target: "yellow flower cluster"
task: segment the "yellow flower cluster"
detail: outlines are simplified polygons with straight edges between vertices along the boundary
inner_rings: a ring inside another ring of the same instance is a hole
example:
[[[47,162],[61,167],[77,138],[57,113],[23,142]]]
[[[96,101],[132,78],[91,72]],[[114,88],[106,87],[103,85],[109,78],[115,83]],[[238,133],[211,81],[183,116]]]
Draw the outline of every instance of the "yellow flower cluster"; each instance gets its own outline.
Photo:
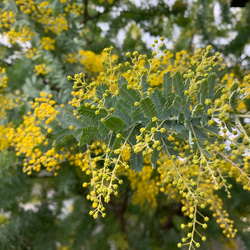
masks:
[[[84,154],[80,153],[72,153],[75,148],[66,149],[63,147],[56,150],[53,142],[49,141],[47,135],[54,132],[50,124],[52,121],[56,120],[59,113],[58,106],[55,102],[52,95],[47,93],[41,92],[40,97],[31,102],[30,102],[33,112],[29,112],[23,116],[23,123],[16,128],[14,128],[13,124],[3,125],[0,126],[0,142],[1,144],[0,151],[5,149],[9,146],[13,146],[16,151],[16,155],[24,157],[23,164],[23,172],[25,172],[29,175],[31,175],[33,171],[38,172],[44,169],[48,172],[56,176],[62,162],[67,160],[70,164],[78,167],[89,175],[90,171],[90,164],[87,153]],[[95,152],[97,156],[103,151],[99,148],[98,150],[96,143],[90,146],[91,152]],[[92,164],[96,164],[94,160],[91,160]],[[68,129],[73,129],[72,124]],[[64,108],[62,104],[60,108]]]
[[[31,41],[32,37],[33,37],[34,33],[31,29],[32,28],[28,27],[24,26],[20,31],[17,31],[13,28],[9,29],[8,32],[3,32],[3,35],[6,35],[7,39],[8,42],[14,44],[17,42],[15,41],[19,41],[23,43],[24,43],[28,41]]]
[[[244,156],[241,162],[234,162],[237,155],[242,156],[245,148],[249,148],[248,125],[239,125],[235,131],[231,132],[236,138],[228,137],[229,130],[224,126],[227,121],[226,113],[230,112],[231,108],[228,102],[230,95],[230,87],[232,83],[228,77],[233,76],[226,76],[224,82],[219,82],[220,87],[224,85],[221,96],[213,102],[209,99],[205,100],[205,105],[209,106],[208,114],[212,119],[208,122],[208,126],[212,126],[213,118],[219,119],[223,128],[218,134],[210,131],[208,135],[216,139],[205,141],[199,141],[197,148],[192,148],[192,142],[197,142],[199,139],[193,129],[194,137],[191,141],[178,139],[176,131],[166,131],[158,117],[153,117],[152,121],[155,125],[149,129],[142,127],[132,148],[130,147],[125,155],[126,141],[119,147],[113,151],[108,147],[103,148],[105,157],[99,157],[104,163],[104,169],[97,169],[97,164],[92,163],[93,167],[89,172],[92,176],[91,181],[83,184],[84,187],[90,186],[91,190],[88,197],[92,202],[93,211],[90,212],[95,218],[104,211],[102,199],[110,200],[106,194],[107,186],[101,185],[113,176],[115,180],[119,174],[125,174],[130,182],[133,191],[132,202],[144,206],[147,202],[152,208],[157,206],[156,198],[159,192],[165,193],[167,201],[182,202],[182,213],[190,218],[190,223],[182,224],[181,228],[189,227],[189,232],[178,245],[179,247],[187,245],[191,248],[200,246],[199,240],[205,241],[206,237],[200,233],[200,229],[207,229],[208,217],[204,216],[202,210],[208,207],[213,211],[218,223],[227,237],[234,237],[236,232],[231,221],[228,217],[228,213],[222,208],[222,202],[213,190],[224,189],[229,199],[231,196],[230,191],[231,187],[226,178],[230,176],[235,178],[237,182],[240,182],[245,190],[250,190],[249,160],[248,156]],[[209,77],[209,73],[215,68],[224,69],[219,53],[210,56],[211,46],[203,50],[198,50],[194,56],[188,56],[186,52],[182,51],[176,54],[174,60],[172,54],[168,51],[154,50],[152,59],[148,59],[146,55],[140,55],[136,52],[126,54],[130,61],[124,63],[128,70],[124,75],[129,82],[128,89],[133,88],[138,90],[143,95],[150,95],[154,88],[149,88],[146,94],[142,92],[143,85],[142,81],[144,74],[152,87],[161,87],[163,73],[170,71],[172,76],[177,70],[183,73],[183,78],[190,81],[189,88],[184,94],[193,98],[191,103],[196,103],[196,96],[190,94],[197,93],[201,79]],[[80,97],[78,104],[85,99],[91,100],[83,105],[94,109],[97,116],[108,94],[117,95],[117,80],[119,76],[121,67],[116,60],[110,59],[112,47],[104,49],[106,56],[101,63],[106,69],[100,73],[96,80],[87,85],[82,73],[68,79],[74,81],[75,98]],[[135,153],[141,152],[145,159],[152,156],[155,148],[160,152],[157,163],[157,171],[145,164],[141,173],[136,173],[126,167],[131,149]],[[95,91],[99,81],[107,83],[108,88],[101,98],[97,98]],[[155,133],[164,133],[168,141],[168,147],[164,141],[156,140]],[[111,117],[116,108],[105,109]],[[225,150],[229,140],[232,151]],[[115,171],[117,166],[122,167],[124,172]],[[178,156],[172,153],[168,152],[168,148],[177,152]],[[110,151],[119,157],[115,158],[109,156]],[[248,87],[249,78],[244,78],[245,83]],[[242,89],[240,93],[244,94],[247,89]],[[134,102],[134,106],[139,106],[139,102]],[[116,134],[117,138],[121,138],[121,134]],[[194,107],[190,104],[190,111]],[[209,130],[204,129],[207,135]],[[76,98],[74,104],[78,103]],[[114,170],[109,168],[110,164]],[[165,151],[161,152],[164,146]],[[205,149],[209,154],[204,153]]]
[[[123,75],[127,80],[132,87],[136,81],[141,81],[141,77],[146,74],[151,77],[148,77],[148,81],[152,87],[161,87],[163,79],[163,75],[168,72],[170,72],[172,77],[178,70],[182,74],[190,71],[191,67],[198,63],[199,60],[202,60],[202,58],[204,51],[200,49],[196,51],[194,55],[191,56],[187,54],[187,52],[183,50],[174,54],[167,50],[166,49],[162,51],[161,49],[164,44],[162,43],[158,43],[158,39],[157,42],[152,47],[156,50],[152,52],[153,58],[148,59],[146,55],[139,55],[137,51],[134,51],[133,54],[127,52],[127,57],[131,60],[132,64],[130,62],[126,62],[125,65],[128,69]],[[219,65],[219,68],[223,68],[223,64],[221,63],[221,59],[214,56],[205,58],[208,61],[215,60],[213,66]]]
[[[37,122],[35,117],[30,115],[29,113],[27,117],[26,114],[23,118],[24,120],[23,124],[22,124],[15,130],[13,127],[8,135],[9,140],[11,141],[17,152],[17,156],[24,154],[26,158],[32,157],[33,153],[33,148],[36,146],[40,145],[45,139],[45,137],[41,131],[41,128],[37,126],[40,122]]]
[[[77,16],[79,16],[83,14],[84,13],[82,5],[78,5],[74,2],[72,3],[68,3],[66,7],[64,8],[64,12],[66,13],[70,13],[70,14],[74,13]],[[61,0],[61,3],[66,3],[66,1],[65,0]]]
[[[4,91],[3,90],[7,85],[8,78],[5,73],[6,73],[6,69],[1,67],[0,68],[0,93]]]
[[[155,208],[157,207],[157,196],[159,192],[159,188],[157,185],[158,179],[153,176],[154,169],[153,169],[151,165],[144,165],[142,171],[140,172],[136,172],[130,169],[127,172],[129,182],[130,180],[130,185],[132,189],[134,192],[132,196],[132,203],[140,205],[142,207],[144,206],[146,202],[150,207]]]
[[[202,239],[203,237],[199,234],[198,229],[200,227],[207,228],[207,222],[210,220],[199,211],[207,206],[208,206],[209,210],[213,212],[213,217],[215,217],[217,222],[225,235],[229,238],[234,238],[237,230],[233,228],[233,221],[229,219],[229,215],[226,210],[223,209],[223,203],[222,199],[210,189],[210,183],[207,182],[200,185],[199,187],[199,191],[203,198],[203,202],[201,206],[197,206],[193,200],[182,199],[181,201],[183,205],[182,207],[182,211],[184,215],[189,217],[192,221],[185,225],[182,224],[182,228],[187,227],[192,227],[196,230]],[[195,211],[199,216],[195,216]],[[187,234],[186,242],[189,238]]]
[[[0,66],[0,119],[4,119],[6,116],[6,114],[7,110],[11,110],[21,104],[24,104],[22,103],[21,102],[21,98],[20,91],[16,91],[15,93],[5,93],[4,90],[7,86],[8,78],[5,73],[5,68],[1,68]]]
[[[245,76],[242,83],[239,85],[245,89],[245,92],[250,93],[250,74],[249,74]],[[238,108],[238,110],[242,112],[246,112],[247,111],[245,103],[244,104],[243,100],[239,103]],[[245,98],[250,99],[250,94]]]
[[[90,215],[97,219],[99,213],[101,213],[103,218],[106,216],[105,209],[103,205],[103,201],[109,203],[111,194],[118,195],[118,184],[114,183],[118,181],[119,184],[122,184],[122,181],[117,178],[116,175],[117,168],[112,169],[108,168],[110,163],[108,159],[105,159],[104,167],[99,168],[98,160],[102,160],[102,156],[97,156],[103,154],[103,148],[106,148],[106,145],[100,142],[94,142],[89,148],[84,155],[83,162],[83,166],[82,170],[88,175],[92,175],[89,182],[84,182],[83,185],[84,188],[90,185],[90,192],[86,198],[92,202],[92,206],[93,210],[90,211]],[[92,158],[91,154],[94,150],[96,157]]]
[[[21,100],[22,96],[20,95],[20,91],[16,91],[16,92],[12,94],[13,93],[7,93],[1,92],[1,88],[0,90],[0,119],[5,118],[7,110],[12,110],[14,108],[18,107],[20,104],[23,105],[23,101],[22,103]],[[7,78],[6,79],[7,81]]]
[[[38,22],[44,25],[45,27],[45,32],[47,32],[50,30],[54,33],[60,35],[63,30],[68,30],[68,24],[66,19],[60,14],[55,17],[53,15],[53,11],[49,6],[50,2],[48,1],[46,1],[39,4],[38,3],[37,9],[39,10],[36,16]]]
[[[201,228],[206,229],[209,218],[203,215],[202,210],[207,207],[213,212],[213,216],[217,218],[217,222],[223,230],[223,233],[228,237],[234,238],[236,231],[233,227],[233,221],[228,218],[228,213],[222,208],[222,201],[218,196],[214,194],[213,189],[211,189],[211,183],[215,182],[224,187],[229,194],[229,186],[227,186],[222,176],[217,176],[215,172],[211,173],[212,175],[216,175],[216,177],[207,178],[205,174],[200,175],[201,168],[201,164],[205,164],[195,156],[192,160],[193,164],[187,164],[188,161],[182,160],[176,160],[171,162],[170,158],[168,163],[159,165],[161,177],[160,183],[164,187],[160,189],[170,200],[182,202],[182,213],[190,219],[189,223],[180,225],[182,229],[187,228],[191,229],[191,232],[187,233],[186,237],[182,238],[182,243],[177,244],[180,246],[188,245],[197,247],[200,243],[194,239],[194,234],[198,234],[202,241],[206,241],[206,237],[200,233]],[[218,172],[225,168],[225,165],[221,164],[219,166]],[[189,178],[192,174],[192,179]],[[208,172],[208,167],[206,169]]]
[[[45,32],[51,31],[56,34],[60,35],[63,30],[68,30],[68,25],[67,20],[62,16],[64,15],[59,14],[55,17],[53,11],[49,6],[50,2],[48,1],[44,1],[40,3],[34,3],[34,1],[26,1],[28,0],[21,1],[17,0],[19,1],[16,1],[16,4],[20,6],[20,11],[24,12],[25,14],[30,15],[32,20],[36,20],[39,23],[43,24],[45,28]]]
[[[8,139],[7,134],[9,133],[11,126],[11,124],[6,124],[8,125],[3,126],[5,125],[0,125],[0,152],[4,150],[5,149],[7,149],[10,145],[10,141]]]
[[[104,70],[104,67],[103,67],[101,62],[104,60],[105,56],[104,52],[98,55],[91,51],[85,50],[79,50],[78,53],[80,57],[80,63],[86,68],[87,72],[94,73],[100,72]]]
[[[234,83],[235,79],[235,75],[232,73],[226,73],[220,81],[225,84],[227,84],[228,88],[229,87]]]
[[[23,102],[21,102],[22,96],[21,96],[19,91],[16,91],[14,94],[10,93],[6,94],[0,93],[0,119],[5,118],[7,110],[12,110],[12,109],[17,107],[21,104],[23,104]]]
[[[35,4],[33,0],[25,0],[19,1],[21,0],[16,0],[16,4],[20,6],[20,10],[26,14],[30,14],[36,12],[36,8]]]
[[[64,56],[66,60],[64,60],[64,63],[66,63],[66,61],[70,63],[71,64],[77,63],[78,61],[77,54],[76,53],[72,54],[74,53],[69,53],[69,54]]]
[[[40,48],[46,50],[55,50],[55,40],[49,37],[42,37],[41,42],[40,40],[41,45]]]
[[[63,148],[56,149],[54,143],[48,140],[48,134],[54,133],[51,122],[56,120],[59,113],[59,108],[51,95],[41,92],[39,97],[30,103],[34,113],[28,112],[23,118],[23,123],[15,129],[10,125],[0,126],[0,151],[11,145],[15,148],[17,156],[24,156],[23,171],[31,175],[33,171],[39,171],[43,168],[56,175],[61,163],[66,160],[72,165],[79,167],[87,175],[82,187],[90,187],[90,192],[87,198],[91,201],[93,209],[90,214],[97,218],[99,213],[105,216],[103,201],[109,203],[111,194],[118,195],[118,184],[122,184],[120,177],[125,172],[133,191],[132,202],[141,206],[146,204],[155,209],[157,205],[157,195],[161,192],[165,194],[167,199],[182,202],[182,213],[189,217],[191,222],[181,226],[195,229],[183,239],[184,246],[189,240],[191,245],[197,245],[193,238],[197,225],[206,228],[207,218],[199,211],[208,206],[213,213],[224,232],[228,237],[234,237],[235,231],[226,211],[222,207],[222,202],[212,191],[224,188],[230,198],[230,186],[226,182],[226,176],[235,177],[236,181],[242,183],[244,189],[250,189],[249,159],[246,155],[242,163],[234,163],[235,155],[240,154],[244,147],[237,145],[240,140],[249,145],[249,135],[242,133],[231,139],[226,136],[227,129],[223,131],[224,135],[213,133],[219,138],[212,145],[205,141],[201,142],[211,158],[203,154],[199,147],[195,151],[191,149],[188,141],[177,141],[175,133],[164,128],[157,117],[153,117],[152,121],[155,125],[149,129],[141,128],[134,146],[130,148],[126,142],[113,150],[107,145],[98,141],[88,145],[86,152],[72,153],[75,148],[71,147],[69,151]],[[203,57],[205,50],[198,50],[196,54],[190,58],[184,50],[174,55],[168,51],[160,51],[160,45],[158,50],[153,52],[153,59],[149,59],[144,55],[140,55],[136,52],[127,55],[131,62],[126,62],[127,72],[123,74],[129,82],[128,88],[133,87],[141,91],[142,87],[141,82],[144,75],[148,75],[148,82],[152,87],[161,86],[163,74],[169,70],[172,76],[176,71],[185,72],[185,78],[190,78],[191,82],[189,92],[194,91],[193,87],[197,87],[197,79],[205,75],[210,63],[214,66],[221,63],[219,57]],[[77,108],[83,99],[89,99],[88,105],[95,109],[95,115],[99,114],[98,108],[104,107],[105,98],[110,94],[116,95],[118,73],[123,65],[117,63],[117,57],[110,54],[112,48],[108,48],[102,54],[97,55],[90,51],[79,50],[78,55],[68,54],[65,59],[71,63],[80,62],[90,74],[101,72],[97,77],[97,81],[87,84],[83,73],[70,78],[74,80],[73,93],[73,99],[68,103]],[[161,141],[155,139],[155,132],[165,133],[172,150],[179,152],[179,159],[174,155],[166,151],[159,155],[157,170],[152,169],[151,165],[145,161],[141,173],[136,173],[129,169],[128,163],[131,150],[135,153],[142,152],[144,160],[148,160],[155,148],[160,152],[163,146]],[[213,109],[220,114],[217,119],[226,119],[220,115],[228,111],[228,106],[225,101],[229,93],[225,88],[221,99],[216,100]],[[5,113],[6,108],[13,108],[15,102],[11,103],[12,99],[7,96],[3,96],[0,101],[0,116]],[[40,49],[49,50],[55,50],[55,40],[48,37],[42,37]],[[96,97],[95,87],[100,82],[107,82],[109,88],[100,99]],[[20,5],[20,9],[27,14],[36,7],[32,1],[15,1]],[[5,69],[0,68],[0,98],[2,89],[6,88],[7,80]],[[53,14],[50,10],[48,1],[39,4],[40,11],[44,16]],[[34,72],[38,75],[43,75],[49,72],[44,63],[35,66]],[[224,152],[227,140],[238,147],[230,153]],[[222,81],[229,89],[232,84],[233,75],[226,75]],[[243,82],[248,92],[250,76]],[[30,57],[36,52],[33,48],[28,51]],[[113,107],[106,111],[109,115],[114,111]],[[206,105],[211,105],[210,100],[206,100]],[[189,70],[193,65],[196,71]],[[73,130],[74,128],[71,124],[68,129]],[[238,108],[243,112],[244,106]],[[47,21],[38,18],[42,23]],[[117,138],[121,138],[121,134],[117,134]],[[45,24],[49,27],[52,22]],[[77,116],[77,109],[73,114]],[[186,150],[189,156],[184,155]],[[201,220],[196,219],[198,214]],[[50,28],[54,33],[56,29]],[[149,89],[147,95],[151,95]],[[136,101],[135,106],[140,105]],[[202,240],[206,239],[201,235]],[[111,154],[116,156],[111,158]]]
[[[221,83],[227,85],[228,89],[229,88],[231,87],[233,83],[238,83],[240,87],[244,89],[246,93],[249,93],[250,91],[250,74],[246,75],[243,80],[243,81],[240,82],[239,80],[235,79],[235,74],[233,73],[226,73],[221,80]],[[247,108],[245,103],[243,99],[242,100],[238,102],[238,104],[237,109],[241,112],[245,112],[247,111],[246,107]],[[250,97],[250,95],[249,95],[245,97],[245,99],[249,99]]]
[[[40,65],[36,65],[34,69],[34,73],[35,71],[36,75],[40,76],[38,75],[44,75],[48,73],[50,70],[51,72],[51,69],[45,66],[47,65],[44,64],[38,64]]]
[[[31,19],[39,23],[43,24],[46,32],[52,31],[55,35],[60,35],[62,31],[68,30],[68,24],[66,18],[61,14],[55,14],[50,6],[50,1],[44,1],[40,3],[35,2],[32,0],[31,1],[27,0],[20,1],[20,0],[15,1],[20,10],[20,11],[27,15],[29,15]],[[6,36],[9,43],[14,44],[18,41],[24,43],[31,40],[35,33],[33,32],[32,28],[27,26],[23,26],[18,30],[16,26],[12,26],[16,23],[17,14],[10,11],[4,11],[0,8],[0,27],[9,29],[1,34]],[[40,48],[46,50],[55,50],[55,40],[48,36],[42,37],[40,42],[41,44]],[[26,53],[28,58],[32,58],[35,54],[40,53],[31,49],[27,49]],[[79,6],[76,8],[79,9]]]
[[[210,210],[213,211],[214,211],[213,216],[214,217],[216,218],[216,222],[219,224],[221,229],[222,229],[223,234],[225,234],[227,238],[234,238],[236,233],[237,233],[237,229],[234,229],[233,226],[233,222],[230,218],[229,220],[229,215],[227,211],[223,209],[223,203],[222,199],[219,198],[218,195],[213,194],[212,196],[211,194],[211,203]]]
[[[68,104],[71,105],[71,106],[76,108],[79,107],[81,100],[81,96],[83,95],[84,91],[81,89],[77,91],[72,91],[71,94],[73,96],[72,100],[69,101]]]
[[[97,84],[106,81],[108,78],[108,83],[112,89],[116,88],[116,84],[112,84],[115,80],[117,83],[117,76],[113,74],[109,74],[107,77],[103,71],[107,67],[112,65],[111,63],[107,66],[105,62],[106,62],[107,58],[115,64],[119,58],[115,55],[110,55],[106,52],[102,52],[101,54],[96,54],[90,51],[78,50],[79,56],[75,56],[74,54],[70,54],[65,56],[66,60],[72,63],[79,62],[85,67],[87,72],[91,75],[91,74],[96,75],[96,73],[101,72],[97,77],[97,81],[92,83],[88,85],[85,81],[85,76],[83,77],[77,74],[73,78],[77,79],[74,83],[74,87],[72,88],[76,91],[71,92],[73,99],[68,103],[74,107],[79,107],[81,100],[88,97],[88,95],[92,95],[93,87]],[[84,94],[83,87],[88,89]]]
[[[106,67],[105,62],[107,59],[107,55],[104,51],[100,54],[96,54],[91,51],[85,50],[80,50],[76,53],[71,53],[67,55],[65,55],[65,63],[66,61],[72,64],[77,63],[79,63],[85,67],[85,71],[92,77],[92,76],[96,76],[97,73],[101,72],[97,78],[97,82],[101,82],[106,77],[103,77],[104,72]],[[113,61],[113,62],[117,62],[118,58],[116,55],[110,55],[109,59]],[[110,78],[117,79],[117,76],[112,76],[108,77]]]
[[[245,88],[247,92],[250,92],[250,74],[249,74],[245,76],[241,85],[241,86]]]
[[[13,24],[16,20],[16,14],[11,11],[5,11],[0,8],[0,28],[4,28],[8,29],[12,23]]]
[[[27,48],[25,54],[26,57],[29,58],[33,58],[35,56],[40,54],[40,52],[36,49],[38,48]]]
[[[34,109],[34,115],[41,121],[45,121],[45,124],[50,124],[50,122],[54,120],[59,113],[59,111],[55,109],[58,108],[58,105],[54,105],[57,103],[53,100],[50,99],[53,97],[52,94],[49,94],[42,92],[40,94],[41,97],[35,99],[35,102],[31,102],[31,108]]]
[[[51,100],[52,96],[45,93],[41,92],[41,97],[35,99],[35,102],[31,102],[31,108],[35,110],[33,115],[30,111],[29,113],[23,117],[23,123],[18,127],[16,129],[12,128],[7,135],[8,135],[8,140],[12,142],[11,145],[15,148],[17,156],[24,155],[25,157],[23,167],[24,165],[23,171],[30,174],[34,171],[40,171],[42,166],[46,168],[47,171],[55,173],[59,168],[60,161],[64,160],[64,155],[56,153],[53,146],[43,154],[42,150],[40,146],[44,145],[44,146],[48,145],[48,141],[46,138],[45,133],[41,131],[47,128],[47,133],[51,133],[52,129],[47,127],[47,126],[52,120],[56,119],[56,115],[59,114],[59,111],[55,109],[55,101]],[[46,123],[43,126],[42,122]]]

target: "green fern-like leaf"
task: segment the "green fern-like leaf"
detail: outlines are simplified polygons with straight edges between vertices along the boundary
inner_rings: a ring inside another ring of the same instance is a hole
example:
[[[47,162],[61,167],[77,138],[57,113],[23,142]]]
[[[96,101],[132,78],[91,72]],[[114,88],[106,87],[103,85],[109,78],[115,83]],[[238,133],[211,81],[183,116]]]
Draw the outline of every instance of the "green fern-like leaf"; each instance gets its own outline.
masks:
[[[166,101],[163,95],[162,89],[161,91],[159,88],[155,88],[153,92],[151,93],[150,97],[152,100],[156,108],[158,117],[161,119],[163,119],[164,115],[164,112],[163,112],[165,105],[166,107],[165,103]]]
[[[208,89],[208,82],[207,80],[203,80],[200,86],[198,94],[198,101],[202,103],[204,106],[205,102],[205,101],[208,97],[208,92],[209,94]]]
[[[181,73],[179,71],[175,73],[173,77],[173,81],[174,93],[182,98],[184,93],[184,84]]]
[[[170,75],[170,72],[166,72],[168,73],[164,74],[163,79],[163,94],[167,102],[169,102],[172,95],[172,79]]]
[[[141,82],[142,88],[142,92],[145,93],[147,92],[149,87],[150,87],[150,85],[147,81],[147,77],[145,74],[142,78]]]
[[[239,85],[239,83],[237,82],[235,82],[231,85],[230,90],[231,93],[238,89]]]
[[[123,112],[125,111],[127,114],[131,114],[132,113],[134,108],[135,108],[134,105],[131,105],[125,100],[121,98],[116,102],[115,106],[118,111]]]
[[[119,90],[120,88],[123,84],[128,84],[128,83],[125,77],[123,76],[121,76],[118,80],[118,86]]]
[[[222,96],[222,90],[226,87],[222,86],[219,88],[218,88],[212,98],[212,102],[213,101],[217,99],[220,98],[221,94]]]
[[[203,112],[203,108],[202,104],[199,103],[193,108],[192,113],[192,117],[201,117]]]
[[[141,152],[137,154],[133,153],[130,154],[130,163],[131,169],[136,171],[137,172],[141,172],[143,167],[143,156]]]
[[[112,116],[112,117],[107,118],[103,123],[107,128],[111,130],[116,132],[120,132],[123,131],[126,126],[123,120],[120,118]]]
[[[183,106],[183,100],[180,96],[176,96],[173,101],[172,106],[171,104],[170,110],[173,116],[178,116],[180,111],[182,110]]]
[[[159,157],[159,151],[155,149],[154,150],[151,156],[151,163],[154,169],[155,167],[156,169],[157,163],[157,161]]]
[[[95,110],[91,109],[90,107],[86,107],[83,105],[79,108],[78,113],[80,114],[85,117],[86,117],[90,118],[94,120],[96,119]]]
[[[148,97],[147,97],[143,99],[142,99],[140,103],[140,106],[143,112],[144,116],[150,120],[154,117],[158,115],[157,114],[156,108],[152,100]]]
[[[87,127],[83,128],[83,132],[82,136],[80,140],[80,146],[84,145],[84,144],[88,143],[94,138],[97,136],[98,136],[98,131],[99,131],[98,127],[92,126]]]
[[[106,85],[108,84],[101,84],[97,86],[96,87],[96,94],[99,99],[102,99],[103,98],[103,94],[106,93],[104,92],[110,88]]]
[[[131,105],[134,105],[135,102],[139,102],[141,98],[140,93],[134,89],[130,88],[128,90],[127,86],[130,86],[126,84],[122,84],[121,88],[119,89],[119,93],[120,97],[124,99],[125,101]]]
[[[133,125],[137,123],[140,123],[145,120],[143,113],[140,107],[137,107],[131,115],[132,123]]]
[[[237,97],[237,90],[234,90],[231,94],[229,99],[229,103],[231,107],[235,108],[237,104],[237,102],[239,99]]]
[[[216,73],[211,73],[209,76],[207,82],[208,80],[208,98],[211,99],[212,99],[213,96],[215,91],[216,81],[217,76]]]

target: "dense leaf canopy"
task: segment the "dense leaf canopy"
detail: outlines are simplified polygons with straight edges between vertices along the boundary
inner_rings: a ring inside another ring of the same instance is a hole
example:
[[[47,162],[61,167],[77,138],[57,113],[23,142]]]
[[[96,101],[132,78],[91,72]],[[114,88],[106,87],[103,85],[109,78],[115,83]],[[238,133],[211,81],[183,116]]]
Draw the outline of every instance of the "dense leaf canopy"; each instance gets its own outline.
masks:
[[[243,8],[230,8],[228,1],[220,0],[133,1],[117,0],[53,0],[47,1],[31,0],[5,0],[0,3],[0,225],[0,249],[149,249],[218,249],[250,249],[249,231],[250,225],[250,71],[250,3]]]

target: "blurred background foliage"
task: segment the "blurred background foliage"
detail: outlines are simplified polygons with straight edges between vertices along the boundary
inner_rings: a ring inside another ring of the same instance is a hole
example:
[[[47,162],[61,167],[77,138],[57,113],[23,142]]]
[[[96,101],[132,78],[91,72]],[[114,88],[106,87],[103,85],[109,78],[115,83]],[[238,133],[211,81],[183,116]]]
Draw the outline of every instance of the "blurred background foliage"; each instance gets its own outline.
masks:
[[[165,196],[160,193],[157,197],[157,207],[153,208],[146,202],[141,206],[131,203],[132,191],[129,180],[125,180],[119,196],[108,204],[106,218],[94,220],[89,214],[90,203],[85,200],[86,190],[82,188],[83,173],[68,162],[61,168],[58,176],[34,175],[28,176],[22,172],[22,162],[9,145],[5,151],[5,134],[10,123],[17,125],[23,122],[23,115],[30,110],[29,102],[40,96],[40,91],[52,94],[57,104],[65,104],[71,99],[72,84],[65,77],[84,71],[89,79],[96,77],[103,69],[101,64],[103,48],[113,46],[120,62],[124,62],[126,52],[136,50],[141,54],[151,55],[151,45],[155,38],[165,37],[165,48],[175,55],[179,51],[184,50],[191,54],[200,47],[204,48],[210,43],[215,51],[219,51],[227,62],[226,72],[239,80],[250,73],[250,3],[243,8],[230,8],[230,1],[224,0],[193,1],[189,0],[146,0],[142,1],[122,0],[52,0],[48,1],[28,0],[6,0],[0,2],[0,66],[2,70],[2,77],[7,77],[7,86],[1,77],[0,94],[0,135],[1,139],[0,170],[0,250],[75,249],[141,249],[145,250],[158,249],[175,249],[182,233],[179,225],[186,221],[181,212],[179,203],[165,203]],[[250,249],[249,229],[250,194],[240,189],[235,182],[231,200],[225,200],[226,208],[239,231],[235,240],[224,239],[220,230],[212,220],[206,233],[212,238],[202,249]]]

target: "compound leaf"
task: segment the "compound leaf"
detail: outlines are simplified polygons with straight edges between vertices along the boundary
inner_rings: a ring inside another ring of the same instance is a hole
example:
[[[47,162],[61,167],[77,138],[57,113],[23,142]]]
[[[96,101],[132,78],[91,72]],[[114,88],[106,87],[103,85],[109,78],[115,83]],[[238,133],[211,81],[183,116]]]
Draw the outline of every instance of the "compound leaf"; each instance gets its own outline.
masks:
[[[98,98],[101,99],[103,98],[103,94],[106,93],[104,92],[110,88],[106,85],[108,84],[102,84],[104,83],[101,84],[97,86],[96,87],[96,93]]]
[[[135,102],[139,102],[141,98],[140,94],[139,93],[139,92],[134,89],[130,88],[126,88],[131,85],[123,84],[122,85],[120,89],[119,88],[119,93],[120,97],[124,99],[125,101],[131,105],[134,105]]]
[[[201,103],[199,103],[196,105],[195,106],[192,111],[192,117],[201,117],[201,116],[203,112],[201,111],[203,111],[203,107]]]
[[[171,99],[172,93],[172,79],[170,75],[170,72],[168,72],[164,74],[163,77],[163,93],[166,100],[167,101],[169,101],[170,97]]]
[[[216,79],[217,76],[216,73],[211,73],[208,77],[207,82],[208,80],[208,94],[207,98],[210,99],[212,99],[213,96],[215,91]]]
[[[175,73],[173,77],[173,83],[174,91],[175,95],[177,95],[181,97],[183,97],[184,91],[184,84],[181,73],[179,71]]]
[[[90,142],[92,139],[98,135],[98,127],[92,126],[87,127],[83,128],[83,131],[82,136],[80,140],[80,145],[83,145]]]
[[[147,97],[143,99],[142,99],[140,103],[141,108],[143,112],[144,116],[150,120],[154,117],[158,115],[157,114],[156,108],[152,100],[148,97]]]
[[[104,120],[103,124],[109,129],[113,131],[120,132],[125,128],[125,124],[123,120],[120,118],[112,116],[113,117],[110,117]]]
[[[130,161],[131,169],[136,171],[137,172],[141,172],[143,167],[143,157],[142,152],[138,152],[140,153],[135,154],[137,153],[131,153],[130,156]]]

